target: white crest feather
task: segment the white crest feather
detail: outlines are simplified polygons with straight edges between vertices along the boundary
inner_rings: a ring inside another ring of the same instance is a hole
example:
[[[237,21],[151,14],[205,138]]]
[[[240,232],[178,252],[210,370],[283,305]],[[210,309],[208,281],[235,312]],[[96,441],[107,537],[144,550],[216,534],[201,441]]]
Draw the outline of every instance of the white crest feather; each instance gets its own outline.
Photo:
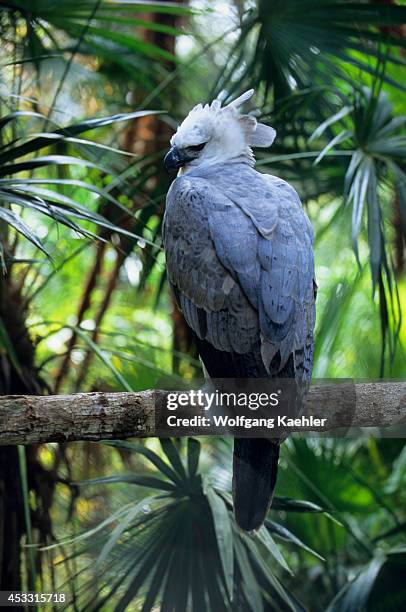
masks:
[[[254,94],[254,89],[251,89],[242,94],[236,99],[229,104],[228,104],[226,108],[238,108],[244,104],[246,102],[251,99],[251,98]]]
[[[272,144],[276,136],[276,132],[274,128],[261,123],[257,123],[256,128],[252,133],[250,139],[250,145],[254,147],[270,147]]]
[[[276,131],[271,127],[257,122],[256,118],[250,115],[239,115],[238,118],[239,123],[243,130],[248,145],[254,147],[270,147],[275,139]]]
[[[199,103],[194,107],[193,107],[189,113],[189,114],[196,113],[197,113],[203,110],[203,105],[200,103]]]

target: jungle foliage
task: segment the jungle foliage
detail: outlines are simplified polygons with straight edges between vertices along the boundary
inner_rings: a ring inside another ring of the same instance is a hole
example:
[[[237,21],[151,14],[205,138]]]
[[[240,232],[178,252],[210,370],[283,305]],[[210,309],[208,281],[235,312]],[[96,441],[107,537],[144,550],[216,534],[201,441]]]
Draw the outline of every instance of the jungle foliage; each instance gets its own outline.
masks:
[[[253,112],[278,130],[274,148],[258,155],[258,167],[294,183],[314,225],[318,287],[315,377],[401,377],[405,369],[406,329],[402,321],[406,293],[404,247],[406,238],[405,39],[406,8],[393,2],[314,0],[179,3],[103,0],[0,1],[0,29],[3,43],[0,55],[0,391],[5,394],[147,389],[164,378],[190,380],[201,368],[168,293],[160,235],[164,201],[169,182],[161,163],[173,129],[196,101],[227,100],[253,85],[257,91]],[[253,537],[236,530],[230,499],[230,440],[202,440],[53,444],[27,449],[0,449],[0,579],[3,588],[66,591],[70,610],[208,610],[397,610],[405,608],[405,503],[406,453],[402,439],[306,439],[293,437],[284,444],[276,499],[264,527]]]

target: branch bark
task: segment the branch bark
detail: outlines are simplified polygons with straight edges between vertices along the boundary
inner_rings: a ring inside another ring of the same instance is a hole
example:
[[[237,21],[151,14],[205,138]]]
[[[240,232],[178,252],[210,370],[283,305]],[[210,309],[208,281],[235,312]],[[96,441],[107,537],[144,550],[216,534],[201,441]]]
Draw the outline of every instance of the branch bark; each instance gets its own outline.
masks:
[[[148,390],[135,393],[80,393],[72,395],[42,396],[21,395],[0,397],[0,445],[31,444],[85,440],[122,439],[131,437],[168,436],[168,428],[163,430],[157,415],[166,409],[167,391]],[[327,418],[327,425],[323,427],[313,426],[294,426],[290,431],[331,431],[346,427],[389,427],[406,425],[406,382],[368,382],[370,383],[318,385],[312,387],[307,398],[305,414],[311,414],[315,418]],[[169,431],[171,436],[191,435],[196,436],[219,436],[219,429],[211,425],[207,427],[174,428]],[[351,411],[346,410],[351,403],[353,404]]]

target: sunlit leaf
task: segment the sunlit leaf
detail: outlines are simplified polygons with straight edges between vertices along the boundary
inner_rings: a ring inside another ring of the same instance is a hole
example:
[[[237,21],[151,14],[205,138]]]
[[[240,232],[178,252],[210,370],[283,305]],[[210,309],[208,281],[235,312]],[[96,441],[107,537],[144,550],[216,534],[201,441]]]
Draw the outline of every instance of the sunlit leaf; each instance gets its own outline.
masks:
[[[21,234],[49,257],[51,257],[39,239],[29,227],[25,223],[19,216],[12,211],[8,209],[0,207],[0,218],[13,228],[19,233]]]

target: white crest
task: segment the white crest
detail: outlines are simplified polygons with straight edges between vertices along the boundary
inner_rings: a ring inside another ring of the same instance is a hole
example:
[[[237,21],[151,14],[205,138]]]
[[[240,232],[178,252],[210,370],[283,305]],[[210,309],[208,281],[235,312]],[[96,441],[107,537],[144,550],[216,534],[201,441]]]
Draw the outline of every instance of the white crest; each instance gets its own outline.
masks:
[[[237,110],[243,105],[251,99],[254,94],[254,89],[250,89],[228,104],[223,110],[224,112],[231,111],[237,114],[237,118],[245,133],[248,145],[254,147],[259,147],[266,148],[271,146],[276,136],[276,131],[271,127],[258,122],[252,115],[239,114]]]
[[[194,166],[206,163],[214,163],[246,156],[252,165],[255,161],[250,147],[259,147],[266,148],[271,146],[276,136],[275,130],[271,127],[257,121],[254,116],[240,112],[240,108],[254,96],[254,90],[250,89],[242,94],[226,106],[222,107],[220,99],[214,99],[210,105],[197,104],[189,113],[172,138],[170,143],[181,149],[192,148],[204,143],[204,149],[189,162],[189,166]]]

